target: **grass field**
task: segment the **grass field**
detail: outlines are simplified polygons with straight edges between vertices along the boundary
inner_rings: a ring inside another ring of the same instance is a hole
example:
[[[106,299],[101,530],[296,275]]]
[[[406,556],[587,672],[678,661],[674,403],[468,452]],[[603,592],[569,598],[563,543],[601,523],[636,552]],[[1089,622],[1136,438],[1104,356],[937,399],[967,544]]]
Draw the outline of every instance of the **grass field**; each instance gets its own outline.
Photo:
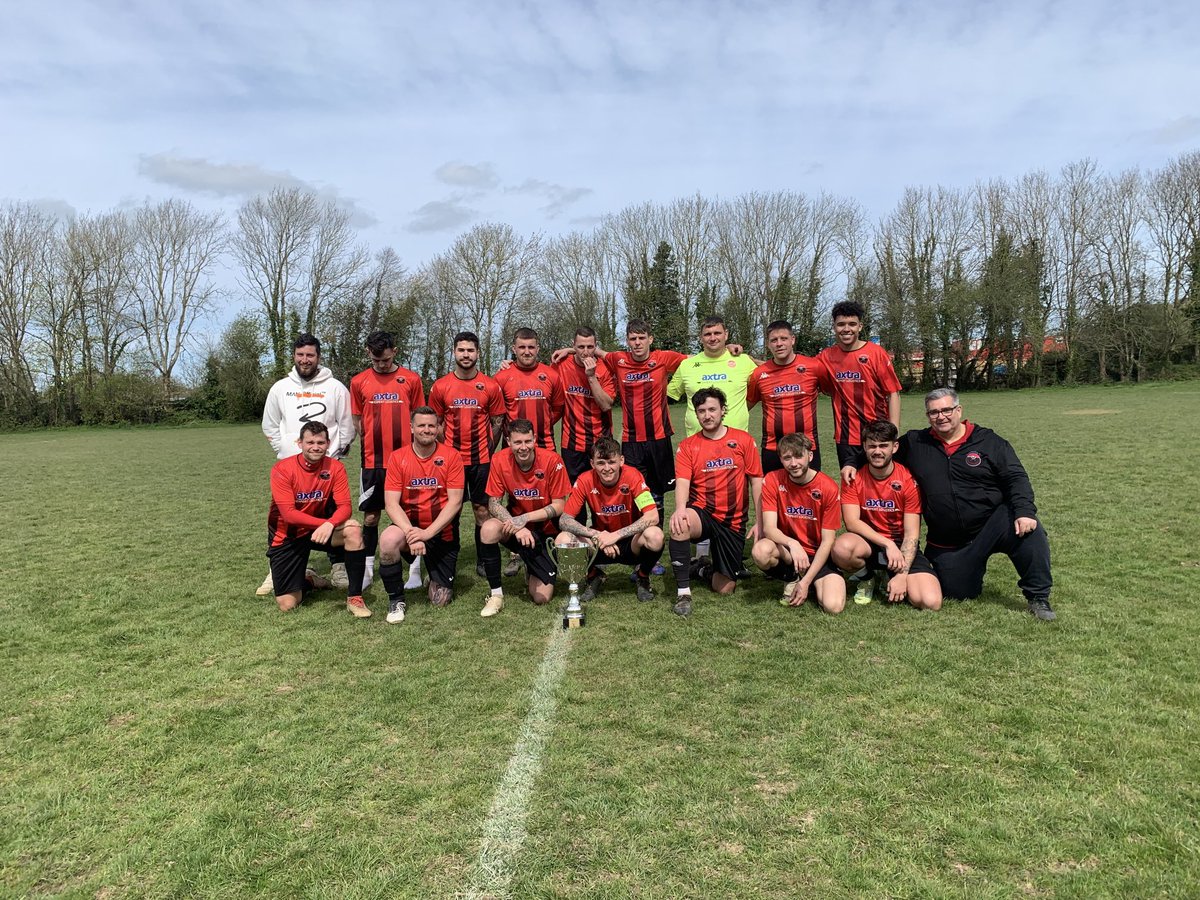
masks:
[[[336,592],[324,592],[290,616],[252,593],[262,579],[269,452],[256,427],[53,432],[0,436],[11,484],[0,503],[7,526],[0,704],[0,892],[5,896],[140,897],[1101,897],[1200,897],[1199,484],[1186,451],[1200,422],[1200,384],[967,395],[966,415],[1010,438],[1030,472],[1055,556],[1055,624],[1029,617],[1007,559],[994,558],[983,597],[930,614],[872,604],[835,617],[776,605],[777,585],[756,578],[723,600],[700,588],[690,621],[670,614],[670,586],[656,579],[659,602],[638,605],[619,569],[579,632],[562,633],[557,612],[514,599],[491,621],[477,617],[486,586],[475,578],[473,549],[463,553],[456,601],[444,611],[413,601],[403,626],[386,626],[381,585],[368,592],[376,617],[353,620]],[[920,397],[904,398],[905,425],[920,424]]]

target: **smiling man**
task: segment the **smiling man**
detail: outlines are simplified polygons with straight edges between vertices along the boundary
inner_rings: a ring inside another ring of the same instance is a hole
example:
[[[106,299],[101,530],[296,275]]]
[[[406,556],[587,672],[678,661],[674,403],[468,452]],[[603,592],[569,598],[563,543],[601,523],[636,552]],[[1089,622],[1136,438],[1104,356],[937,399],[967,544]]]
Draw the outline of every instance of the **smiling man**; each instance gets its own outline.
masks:
[[[927,530],[925,554],[933,566],[945,596],[962,599],[978,597],[982,591],[988,558],[1000,552],[1010,557],[1019,576],[1018,585],[1027,600],[1029,613],[1046,622],[1056,618],[1048,599],[1052,585],[1050,548],[1046,532],[1038,520],[1033,490],[1028,475],[1010,444],[994,432],[966,420],[957,393],[951,388],[938,388],[925,395],[925,411],[931,427],[910,431],[902,437],[897,457],[917,478]]]

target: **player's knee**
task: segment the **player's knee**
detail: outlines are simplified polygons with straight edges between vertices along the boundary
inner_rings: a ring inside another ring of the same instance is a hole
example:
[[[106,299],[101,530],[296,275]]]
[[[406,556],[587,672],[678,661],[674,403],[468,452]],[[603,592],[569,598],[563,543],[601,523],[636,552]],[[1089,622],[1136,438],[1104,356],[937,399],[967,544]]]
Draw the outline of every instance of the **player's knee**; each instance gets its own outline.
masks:
[[[502,529],[499,520],[493,518],[487,520],[482,523],[480,533],[480,538],[483,543],[492,544],[498,544],[502,537]]]
[[[487,508],[488,507],[477,504],[472,504],[475,520],[477,525],[481,525],[490,518]]]
[[[769,540],[764,539],[755,542],[751,551],[751,556],[756,566],[765,571],[773,567],[777,561],[777,549],[775,543]]]
[[[819,604],[824,611],[829,614],[834,615],[840,614],[845,609],[845,595],[840,596],[824,597],[819,599]]]
[[[839,536],[835,541],[831,551],[831,559],[835,566],[843,570],[858,570],[866,561],[866,555],[859,552],[862,548],[858,545],[862,542],[854,535],[846,533]]]
[[[381,513],[377,511],[373,512],[366,512],[363,516],[363,524],[367,527],[373,527],[379,524],[381,517]]]
[[[664,544],[664,534],[661,528],[655,526],[651,526],[644,531],[641,536],[641,544],[643,548],[652,551],[658,551],[662,549]]]
[[[355,551],[363,549],[364,544],[363,542],[362,529],[358,522],[351,520],[346,522],[343,528],[343,541],[345,549],[349,551]]]

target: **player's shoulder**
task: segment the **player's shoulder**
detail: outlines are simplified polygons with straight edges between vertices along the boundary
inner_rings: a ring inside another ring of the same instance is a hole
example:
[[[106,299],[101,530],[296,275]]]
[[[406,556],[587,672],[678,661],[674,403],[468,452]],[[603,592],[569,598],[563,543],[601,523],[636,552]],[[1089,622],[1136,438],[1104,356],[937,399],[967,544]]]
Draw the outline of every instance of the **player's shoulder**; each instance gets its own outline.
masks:
[[[831,490],[835,492],[839,492],[839,486],[837,482],[832,479],[832,477],[818,470],[815,474],[814,478],[808,485],[809,488],[817,488],[828,491]]]

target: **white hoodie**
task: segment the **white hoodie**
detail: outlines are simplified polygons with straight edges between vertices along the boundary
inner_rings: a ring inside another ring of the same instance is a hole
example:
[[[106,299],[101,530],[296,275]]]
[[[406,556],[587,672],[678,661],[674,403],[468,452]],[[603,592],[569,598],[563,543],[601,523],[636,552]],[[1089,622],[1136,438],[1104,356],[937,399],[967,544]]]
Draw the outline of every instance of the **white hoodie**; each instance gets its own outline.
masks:
[[[301,427],[307,422],[313,420],[321,421],[329,428],[330,446],[327,455],[340,459],[352,444],[355,434],[351,412],[349,392],[343,384],[333,377],[330,368],[322,366],[311,380],[303,381],[294,367],[270,389],[263,412],[262,429],[280,460],[299,453],[298,443]]]

